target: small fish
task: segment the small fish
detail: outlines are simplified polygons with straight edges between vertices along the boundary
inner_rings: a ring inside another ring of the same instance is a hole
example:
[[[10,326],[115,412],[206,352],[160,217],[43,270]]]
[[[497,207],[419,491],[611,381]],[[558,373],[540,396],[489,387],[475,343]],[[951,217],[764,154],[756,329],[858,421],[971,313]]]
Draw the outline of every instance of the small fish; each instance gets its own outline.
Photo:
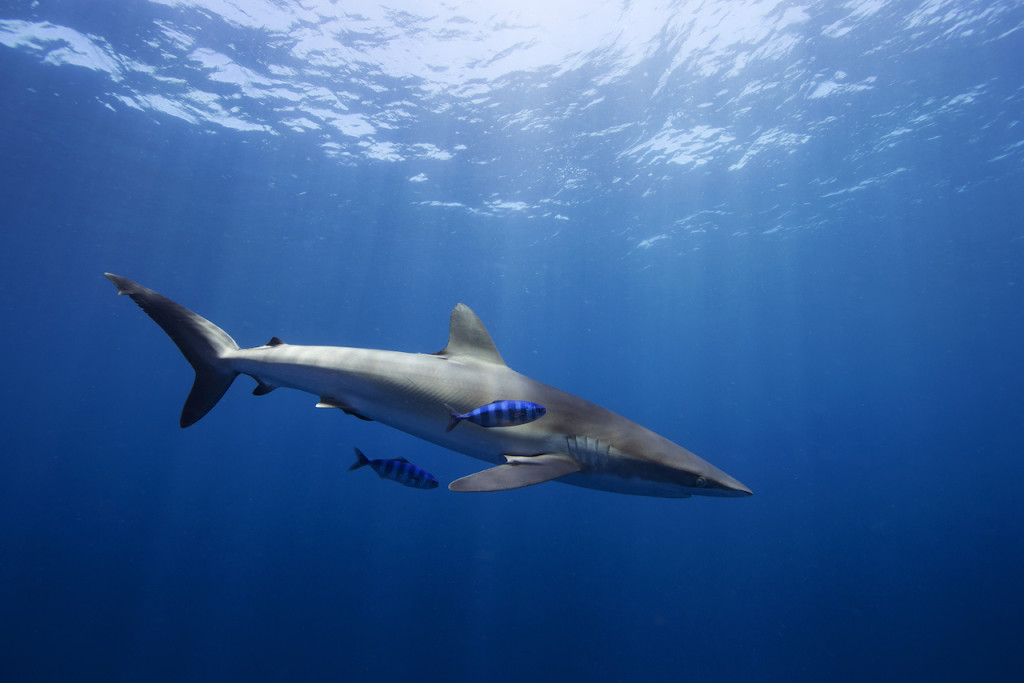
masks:
[[[409,487],[425,489],[432,489],[438,487],[438,481],[433,475],[403,458],[391,459],[381,459],[369,460],[358,448],[354,448],[358,461],[349,467],[349,471],[355,470],[368,465],[382,478],[387,478]]]
[[[445,432],[451,432],[460,421],[467,420],[483,427],[501,427],[523,425],[540,418],[546,413],[546,408],[539,404],[526,401],[514,400],[500,400],[485,405],[465,414],[459,414],[450,405],[444,404],[452,416]]]

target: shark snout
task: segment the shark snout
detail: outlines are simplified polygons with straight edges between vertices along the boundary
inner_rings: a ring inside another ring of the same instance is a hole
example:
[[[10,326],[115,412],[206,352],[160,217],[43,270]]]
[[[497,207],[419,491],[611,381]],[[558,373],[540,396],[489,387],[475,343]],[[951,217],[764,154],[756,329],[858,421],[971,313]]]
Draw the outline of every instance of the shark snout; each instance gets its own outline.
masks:
[[[725,496],[740,497],[753,495],[752,491],[744,485],[734,480],[734,484],[726,490]]]
[[[698,489],[695,493],[699,495],[722,497],[743,497],[752,495],[752,491],[743,484],[726,473],[720,471],[697,477],[695,482]]]

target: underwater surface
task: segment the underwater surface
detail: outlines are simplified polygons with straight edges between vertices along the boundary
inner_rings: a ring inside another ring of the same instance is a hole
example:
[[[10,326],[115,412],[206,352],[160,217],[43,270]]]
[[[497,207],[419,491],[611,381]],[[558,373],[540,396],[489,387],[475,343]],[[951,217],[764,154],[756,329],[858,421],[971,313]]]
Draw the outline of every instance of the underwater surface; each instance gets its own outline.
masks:
[[[287,0],[41,0],[0,4],[0,304],[3,360],[0,501],[0,676],[3,681],[290,681],[1021,680],[1024,439],[1024,7],[1018,2],[455,2]],[[500,493],[452,493],[446,485],[486,464],[337,410],[315,410],[316,397],[287,389],[256,398],[242,376],[207,417],[183,431],[177,421],[194,374],[167,336],[102,276],[106,270],[137,280],[217,323],[245,347],[283,341],[432,353],[445,346],[451,308],[462,301],[478,313],[510,368],[613,410],[684,446],[751,487],[753,497],[668,499],[613,494],[552,482]],[[355,446],[372,459],[406,458],[441,481],[436,490],[409,488],[353,466]]]

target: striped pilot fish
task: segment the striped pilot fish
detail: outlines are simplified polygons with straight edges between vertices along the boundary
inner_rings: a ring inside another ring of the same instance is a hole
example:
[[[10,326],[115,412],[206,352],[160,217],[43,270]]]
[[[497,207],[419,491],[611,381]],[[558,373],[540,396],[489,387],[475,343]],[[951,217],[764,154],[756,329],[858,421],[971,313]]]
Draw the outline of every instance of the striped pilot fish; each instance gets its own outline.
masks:
[[[445,406],[451,414],[451,418],[446,428],[446,432],[451,432],[460,421],[465,420],[483,427],[503,427],[523,425],[539,419],[546,413],[546,408],[542,405],[528,401],[512,400],[499,400],[480,407],[465,414],[458,414],[456,410],[445,403]]]
[[[349,471],[355,470],[368,465],[382,478],[390,479],[406,486],[424,489],[432,489],[438,487],[438,481],[434,476],[425,470],[411,463],[404,458],[369,460],[358,448],[354,448],[357,459],[356,463],[349,467]]]

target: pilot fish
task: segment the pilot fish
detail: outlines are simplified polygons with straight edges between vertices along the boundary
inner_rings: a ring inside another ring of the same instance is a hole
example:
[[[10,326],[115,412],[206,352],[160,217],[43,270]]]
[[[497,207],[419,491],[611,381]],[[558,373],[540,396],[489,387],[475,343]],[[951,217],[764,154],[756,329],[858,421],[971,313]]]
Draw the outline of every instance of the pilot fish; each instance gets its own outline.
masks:
[[[369,460],[358,448],[353,448],[357,458],[356,463],[349,467],[349,471],[355,470],[368,465],[382,478],[390,479],[406,486],[424,489],[430,489],[438,487],[438,481],[433,475],[403,458]]]
[[[527,401],[513,400],[499,400],[475,409],[465,414],[459,414],[453,407],[444,404],[452,416],[446,428],[446,432],[451,432],[460,421],[466,420],[483,427],[503,427],[523,425],[534,421],[546,414],[546,408],[539,404]]]

